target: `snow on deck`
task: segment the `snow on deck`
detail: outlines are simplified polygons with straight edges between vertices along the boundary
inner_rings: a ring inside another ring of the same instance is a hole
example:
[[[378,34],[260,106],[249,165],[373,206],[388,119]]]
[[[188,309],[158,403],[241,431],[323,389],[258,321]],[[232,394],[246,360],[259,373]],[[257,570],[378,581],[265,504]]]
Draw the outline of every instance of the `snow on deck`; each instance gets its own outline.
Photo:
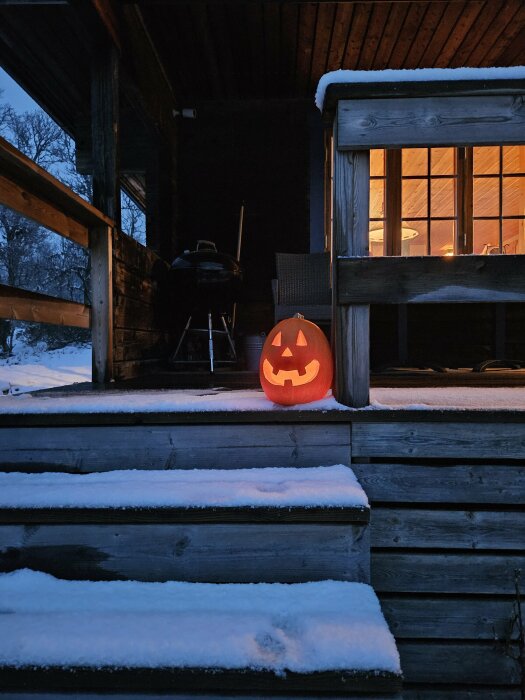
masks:
[[[184,508],[191,507],[313,507],[320,506],[343,507],[368,507],[368,500],[351,469],[342,465],[304,469],[294,468],[261,468],[230,470],[196,470],[150,471],[126,470],[82,475],[62,473],[29,474],[21,473],[0,473],[0,508],[133,508],[156,507]]]
[[[218,388],[203,390],[163,390],[109,391],[56,395],[36,395],[26,394],[0,397],[0,414],[102,414],[169,413],[186,412],[190,413],[264,411],[284,412],[311,411],[323,413],[335,411],[355,411],[340,404],[331,395],[320,401],[292,406],[280,406],[269,401],[261,390],[241,390],[229,391]],[[465,410],[525,410],[525,386],[511,387],[465,387],[374,388],[370,390],[371,405],[362,410],[442,410],[446,409]]]
[[[209,668],[266,670],[281,674],[287,671],[302,673],[335,670],[377,670],[400,673],[399,655],[373,589],[366,584],[328,581],[298,584],[213,584],[168,582],[164,583],[64,581],[42,573],[22,570],[0,576],[2,631],[0,638],[0,664],[18,667],[26,665],[149,668]]]
[[[0,397],[0,413],[16,414],[21,413],[93,413],[180,412],[247,411],[294,411],[301,410],[316,411],[349,410],[330,395],[321,400],[310,403],[293,406],[281,406],[269,401],[261,390],[240,390],[230,391],[219,389],[188,390],[168,390],[106,391],[63,395],[59,396],[22,394],[18,396],[8,396]]]
[[[316,106],[322,111],[324,103],[326,88],[331,84],[339,83],[352,84],[397,82],[401,83],[414,82],[448,81],[465,80],[525,79],[525,66],[513,66],[515,67],[451,68],[394,69],[372,71],[362,70],[358,71],[348,70],[338,70],[329,72],[320,77],[315,97]]]

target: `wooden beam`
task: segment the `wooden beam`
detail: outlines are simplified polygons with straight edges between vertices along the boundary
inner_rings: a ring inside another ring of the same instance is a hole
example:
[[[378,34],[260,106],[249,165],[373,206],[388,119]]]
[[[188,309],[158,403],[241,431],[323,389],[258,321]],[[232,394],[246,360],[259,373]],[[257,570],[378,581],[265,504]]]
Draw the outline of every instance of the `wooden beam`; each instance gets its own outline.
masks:
[[[27,201],[23,205],[26,211],[20,212],[32,218],[30,210],[35,216],[45,201],[46,209],[45,215],[47,220],[40,223],[47,226],[50,222],[52,208],[84,227],[99,225],[113,225],[113,221],[87,202],[58,180],[28,158],[0,136],[0,169],[4,178],[23,191],[22,197]],[[84,238],[79,229],[75,228],[77,237]],[[64,235],[63,231],[56,231]]]
[[[332,255],[335,263],[339,255],[367,255],[369,242],[369,180],[370,164],[369,151],[353,152],[342,152],[334,149],[334,191]],[[354,407],[363,407],[369,403],[369,321],[370,309],[368,302],[344,306],[338,305],[336,293],[333,297],[333,343],[336,371],[334,393],[339,402]],[[334,288],[338,290],[339,284],[337,279],[338,265],[333,263]]]
[[[29,193],[17,184],[12,182],[0,174],[0,203],[21,214],[31,219],[37,223],[83,246],[88,246],[88,228],[69,217],[52,205],[33,194]]]
[[[492,95],[428,97],[398,97],[370,99],[341,99],[338,105],[338,136],[337,147],[343,150],[416,146],[478,146],[498,144],[519,144],[523,142],[525,127],[525,103],[522,95]],[[525,80],[522,82],[525,95]]]
[[[408,258],[404,257],[350,258],[338,260],[337,286],[337,300],[339,304],[364,304],[449,303],[510,302],[525,302],[525,255],[499,255],[491,256],[469,255],[465,256],[437,257],[427,256]]]
[[[90,230],[91,276],[92,319],[92,381],[96,383],[107,383],[113,378],[113,247],[112,243],[113,233],[111,227],[100,227]]]
[[[119,59],[115,47],[105,43],[92,57],[91,70],[91,117],[93,180],[93,202],[98,208],[115,221],[116,226],[120,228],[120,192],[119,169]]]
[[[38,293],[20,289],[5,285],[0,285],[0,318],[53,324],[57,325],[90,328],[90,308],[86,305],[61,299]]]

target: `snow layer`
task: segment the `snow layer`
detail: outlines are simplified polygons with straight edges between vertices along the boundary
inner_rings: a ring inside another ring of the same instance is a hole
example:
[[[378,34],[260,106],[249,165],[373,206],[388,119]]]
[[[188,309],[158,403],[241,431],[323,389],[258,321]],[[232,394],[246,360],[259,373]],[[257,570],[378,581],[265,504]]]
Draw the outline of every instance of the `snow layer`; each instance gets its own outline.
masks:
[[[48,666],[214,668],[267,670],[282,674],[288,670],[301,673],[332,670],[381,670],[400,673],[399,657],[373,589],[366,584],[328,581],[299,584],[210,584],[170,582],[164,583],[63,581],[42,573],[22,570],[0,576],[2,631],[0,638],[0,664],[13,666],[42,665]]]
[[[318,402],[285,407],[268,401],[261,390],[245,390],[227,391],[219,389],[205,390],[110,391],[56,396],[28,395],[0,397],[0,414],[38,414],[127,413],[245,411],[351,411],[356,410],[340,405],[331,395]],[[475,410],[525,410],[525,387],[465,387],[375,388],[370,390],[371,405],[363,410],[387,409],[418,410],[438,409]]]
[[[179,411],[188,412],[230,411],[306,410],[311,411],[348,410],[329,395],[324,399],[310,403],[293,406],[280,406],[268,400],[261,390],[240,390],[230,391],[218,389],[196,390],[178,390],[132,391],[112,391],[56,396],[33,396],[26,394],[16,397],[10,396],[0,397],[0,413],[16,414],[29,413],[128,413],[175,412]]]
[[[7,394],[15,395],[24,392],[61,386],[76,383],[91,381],[91,347],[68,346],[59,350],[45,351],[40,348],[31,348],[18,343],[14,349],[14,355],[9,358],[0,360],[0,396]]]
[[[376,388],[371,390],[371,409],[404,410],[502,410],[525,411],[525,386],[517,387],[431,387],[409,388]]]
[[[525,79],[525,66],[516,66],[514,67],[456,68],[391,69],[375,71],[366,71],[338,70],[324,74],[319,81],[315,97],[316,106],[322,111],[326,89],[329,84],[340,83],[356,84],[369,83],[404,82],[444,81],[467,80],[520,79]]]
[[[82,475],[59,473],[27,474],[23,473],[0,473],[0,508],[90,508],[105,507],[122,508],[155,507],[252,507],[261,506],[284,507],[299,506],[368,507],[367,498],[351,469],[342,465],[326,467],[304,468],[263,468],[228,470],[189,470],[155,471],[126,470]]]

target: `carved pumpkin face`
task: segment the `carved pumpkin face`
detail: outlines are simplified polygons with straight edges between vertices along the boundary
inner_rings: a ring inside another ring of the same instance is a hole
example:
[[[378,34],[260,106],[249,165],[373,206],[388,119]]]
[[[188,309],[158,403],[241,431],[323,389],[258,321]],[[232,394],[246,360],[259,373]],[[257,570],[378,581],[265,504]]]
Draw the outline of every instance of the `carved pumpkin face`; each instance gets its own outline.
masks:
[[[299,315],[280,322],[273,328],[266,340],[261,354],[260,369],[260,381],[266,396],[273,402],[284,405],[306,403],[324,398],[332,383],[333,369],[333,362],[329,344],[324,334],[318,326]]]

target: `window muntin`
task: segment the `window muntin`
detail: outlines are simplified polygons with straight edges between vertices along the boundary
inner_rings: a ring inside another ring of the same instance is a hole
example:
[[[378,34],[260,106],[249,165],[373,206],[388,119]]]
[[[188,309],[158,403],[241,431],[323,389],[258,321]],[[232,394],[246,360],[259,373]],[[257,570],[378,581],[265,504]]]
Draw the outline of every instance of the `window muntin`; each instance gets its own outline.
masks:
[[[458,198],[465,196],[471,202],[470,209],[464,208],[464,215],[472,228],[472,242],[465,237],[459,252],[481,254],[508,253],[525,253],[525,145],[507,146],[476,147],[459,151],[471,153],[472,171],[458,170],[458,148],[407,148],[401,150],[401,175],[394,180],[386,177],[387,151],[378,149],[371,150],[370,217],[370,255],[383,255],[385,250],[384,237],[388,226],[386,220],[389,198],[399,197],[400,219],[401,255],[450,255],[458,252],[456,242],[464,231],[458,231],[458,210],[462,205]]]

